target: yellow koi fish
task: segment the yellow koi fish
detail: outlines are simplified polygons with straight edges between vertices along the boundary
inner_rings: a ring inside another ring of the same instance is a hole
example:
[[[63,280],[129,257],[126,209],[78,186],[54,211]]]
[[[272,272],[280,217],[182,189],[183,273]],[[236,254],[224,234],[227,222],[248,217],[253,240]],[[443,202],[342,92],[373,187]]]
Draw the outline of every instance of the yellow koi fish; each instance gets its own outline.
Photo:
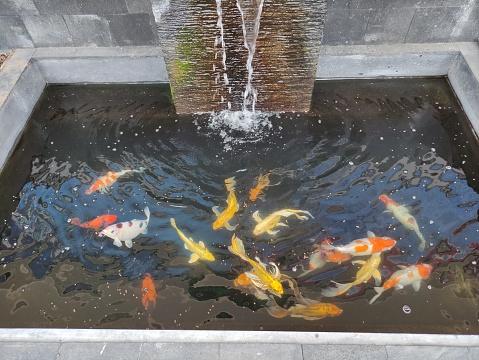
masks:
[[[177,232],[180,237],[185,243],[185,249],[192,251],[193,253],[190,258],[189,263],[193,263],[200,259],[211,261],[215,260],[214,256],[206,249],[205,245],[201,240],[197,245],[193,239],[185,236],[183,232],[179,230],[174,219],[175,218],[170,218],[171,225],[175,228]]]
[[[327,297],[332,297],[340,295],[348,291],[352,287],[368,281],[373,277],[377,286],[381,285],[381,275],[378,269],[381,262],[380,253],[374,253],[368,261],[360,260],[352,261],[352,264],[359,264],[363,265],[356,274],[356,278],[354,282],[343,284],[335,283],[335,287],[330,287],[323,290],[322,294]]]
[[[408,209],[404,206],[397,203],[385,195],[382,195],[378,198],[385,203],[387,210],[385,211],[391,212],[396,219],[404,226],[408,229],[414,231],[418,236],[420,241],[419,246],[419,250],[424,250],[426,243],[426,241],[419,229],[419,227],[414,217],[410,213]]]
[[[332,317],[337,316],[341,314],[343,310],[331,303],[322,303],[307,299],[309,300],[309,304],[298,304],[294,305],[287,309],[285,309],[279,306],[272,300],[267,302],[266,309],[271,316],[278,318],[283,318],[287,316],[295,317],[299,317],[310,321],[322,319],[326,317]]]
[[[234,177],[225,180],[226,187],[229,193],[227,200],[227,207],[221,212],[218,211],[218,206],[214,206],[212,209],[215,214],[217,218],[213,224],[213,229],[216,230],[224,226],[230,231],[234,231],[237,225],[233,226],[230,225],[229,222],[237,211],[238,211],[239,207],[236,197],[234,193],[234,186],[235,184]]]
[[[309,218],[298,214],[302,213],[306,214],[314,218],[308,211],[300,210],[287,209],[283,209],[275,212],[269,215],[263,219],[259,216],[259,211],[254,212],[253,217],[257,224],[253,230],[253,234],[257,236],[266,232],[271,235],[275,235],[279,230],[272,231],[275,227],[280,226],[287,227],[288,225],[284,223],[280,222],[281,217],[288,217],[292,215],[296,216],[300,220],[306,220]]]
[[[274,269],[274,273],[268,272],[265,264],[250,259],[246,254],[243,242],[233,234],[232,239],[232,245],[228,247],[229,251],[238,256],[242,259],[250,264],[253,267],[253,271],[245,273],[250,279],[254,285],[260,289],[270,291],[273,295],[280,296],[285,292],[279,279],[281,275],[278,268],[274,263],[270,263]]]

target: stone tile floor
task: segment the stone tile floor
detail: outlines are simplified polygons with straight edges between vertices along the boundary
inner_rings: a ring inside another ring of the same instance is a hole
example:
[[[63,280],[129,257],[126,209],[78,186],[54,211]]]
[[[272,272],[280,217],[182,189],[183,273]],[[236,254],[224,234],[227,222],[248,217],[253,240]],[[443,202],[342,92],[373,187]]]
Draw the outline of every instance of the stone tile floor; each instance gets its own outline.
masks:
[[[63,360],[92,359],[113,360],[151,359],[186,360],[203,359],[214,360],[218,359],[227,360],[276,360],[280,359],[303,360],[360,360],[364,359],[389,360],[435,359],[454,360],[479,360],[479,339],[478,346],[474,347],[409,346],[339,345],[264,344],[250,343],[246,344],[230,343],[182,343],[98,342],[0,342],[0,360]]]

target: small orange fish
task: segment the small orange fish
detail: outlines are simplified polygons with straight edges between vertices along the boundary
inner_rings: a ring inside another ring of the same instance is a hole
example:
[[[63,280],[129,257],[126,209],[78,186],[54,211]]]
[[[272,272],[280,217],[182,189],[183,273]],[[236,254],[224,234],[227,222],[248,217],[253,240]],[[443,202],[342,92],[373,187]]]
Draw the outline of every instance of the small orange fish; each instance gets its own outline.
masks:
[[[156,304],[156,297],[157,293],[156,292],[155,287],[150,274],[146,273],[142,283],[142,292],[143,294],[142,299],[142,303],[146,310],[149,306],[151,303],[154,308]]]
[[[90,221],[83,223],[81,222],[79,218],[73,218],[71,219],[71,223],[76,226],[89,229],[97,229],[104,228],[116,221],[117,217],[116,215],[108,214],[106,214],[98,217]]]
[[[85,191],[85,194],[90,194],[98,190],[101,193],[105,193],[112,184],[116,182],[119,177],[129,173],[136,172],[143,172],[143,167],[138,170],[125,170],[117,172],[110,171],[105,175],[100,177],[92,184],[90,188]]]
[[[241,286],[242,287],[248,287],[254,285],[252,281],[247,275],[246,273],[241,273],[234,281],[234,286],[237,287]]]
[[[267,174],[259,176],[258,179],[256,187],[255,187],[250,190],[250,194],[249,199],[251,201],[255,201],[260,194],[263,194],[262,190],[266,187],[269,186],[270,182],[269,177],[270,173],[267,173]]]

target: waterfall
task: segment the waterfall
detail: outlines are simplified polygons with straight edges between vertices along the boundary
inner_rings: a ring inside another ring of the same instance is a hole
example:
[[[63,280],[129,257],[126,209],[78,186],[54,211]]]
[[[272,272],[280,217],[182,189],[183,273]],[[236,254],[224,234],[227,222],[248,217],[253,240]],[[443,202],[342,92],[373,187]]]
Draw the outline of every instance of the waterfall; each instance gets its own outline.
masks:
[[[215,47],[221,46],[221,57],[223,69],[222,77],[225,88],[228,88],[229,80],[227,75],[226,56],[226,48],[224,38],[223,16],[222,7],[222,0],[216,0],[216,7],[218,18],[216,26],[219,28],[220,35],[215,38]],[[221,103],[225,102],[224,96],[221,96]],[[232,103],[228,102],[228,110],[232,109],[231,108],[231,104]],[[213,70],[215,73],[215,65],[213,65]],[[220,81],[217,77],[216,82]],[[219,74],[220,79],[222,74]]]

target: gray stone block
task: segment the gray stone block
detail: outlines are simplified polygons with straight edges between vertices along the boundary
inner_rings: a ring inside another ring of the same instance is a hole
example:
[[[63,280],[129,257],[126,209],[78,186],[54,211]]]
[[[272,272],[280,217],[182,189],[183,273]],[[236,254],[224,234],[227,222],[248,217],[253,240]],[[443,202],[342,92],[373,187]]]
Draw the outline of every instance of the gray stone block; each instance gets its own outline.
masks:
[[[152,4],[150,0],[137,0],[133,1],[127,1],[126,3],[128,10],[129,13],[152,13]]]
[[[473,2],[473,0],[444,0],[442,4],[442,6],[464,6],[469,4]]]
[[[74,46],[96,46],[101,47],[112,46],[113,44],[108,21],[104,18],[102,18],[97,15],[65,15],[64,19],[72,37]]]
[[[469,347],[468,350],[471,359],[479,359],[479,347]],[[479,344],[479,339],[478,342]]]
[[[410,43],[443,42],[448,42],[457,23],[458,14],[461,8],[457,7],[440,7],[436,8],[429,8],[417,9],[411,23],[405,42]]]
[[[386,346],[387,356],[388,354],[388,360],[401,360],[422,359],[453,360],[472,360],[469,354],[467,347],[452,347],[430,346]]]
[[[22,16],[23,21],[36,47],[49,46],[69,46],[73,44],[72,39],[64,20],[62,16],[58,15],[39,15],[37,16]]]
[[[36,15],[39,13],[37,9],[33,0],[0,0],[0,15],[4,16],[9,15],[20,15],[25,14],[32,15]]]
[[[409,28],[415,12],[415,8],[392,8],[390,9],[382,8],[380,9],[372,10],[364,39],[366,44],[388,44],[403,43],[408,33]]]
[[[351,45],[364,43],[364,38],[370,14],[370,10],[358,9],[360,10],[345,10],[335,9],[327,12],[326,15],[324,29],[323,44],[328,45],[335,45],[346,44]]]
[[[125,0],[104,0],[100,1],[96,0],[82,0],[77,2],[82,13],[85,14],[123,14],[128,13],[128,9],[126,5]]]
[[[460,7],[456,15],[456,21],[449,38],[449,42],[475,42],[479,36],[479,6],[474,7]]]
[[[87,359],[91,360],[100,359],[104,360],[133,359],[140,359],[139,354],[142,343],[94,343],[88,342],[90,343],[62,343],[59,352],[58,360],[70,360]]]
[[[23,22],[19,16],[0,16],[0,50],[6,50],[16,48],[34,47],[34,45],[30,36],[25,27]]]
[[[388,359],[386,349],[384,346],[363,345],[303,345],[303,360],[336,360],[340,359],[345,360],[368,360],[372,359],[377,360],[384,360]]]
[[[45,15],[53,15],[76,14],[80,14],[80,9],[77,3],[77,0],[34,0],[40,14]]]
[[[253,343],[248,344],[236,343],[221,343],[219,346],[219,358],[222,360],[241,360],[245,359],[258,360],[276,360],[280,359],[297,360],[303,360],[301,345],[289,344],[257,344]]]
[[[107,15],[106,17],[110,25],[110,30],[115,44],[121,46],[148,45],[157,45],[157,39],[154,33],[154,23],[153,25],[149,14],[127,14],[125,15]]]
[[[191,360],[202,359],[215,360],[220,359],[219,354],[219,343],[143,343],[139,354],[138,359],[173,360],[184,360],[186,359]]]
[[[385,7],[403,7],[426,8],[439,7],[443,4],[443,0],[395,0],[391,1],[389,0],[385,0],[384,3]]]
[[[60,343],[6,343],[0,342],[0,352],[2,360],[52,360],[56,359],[57,352],[60,347]]]
[[[328,0],[327,5],[327,9],[373,9],[378,8],[383,6],[384,0]]]

